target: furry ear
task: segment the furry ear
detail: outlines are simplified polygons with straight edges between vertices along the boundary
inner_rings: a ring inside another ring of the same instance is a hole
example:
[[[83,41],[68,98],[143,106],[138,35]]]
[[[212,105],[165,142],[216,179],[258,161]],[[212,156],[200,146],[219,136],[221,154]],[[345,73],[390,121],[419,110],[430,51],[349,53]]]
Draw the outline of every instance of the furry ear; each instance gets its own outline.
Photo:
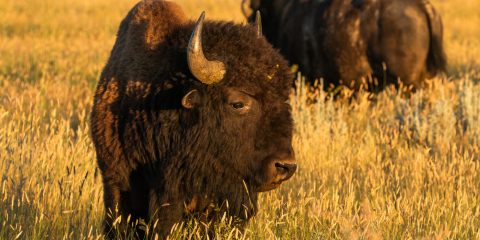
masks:
[[[186,93],[182,99],[182,105],[186,108],[190,108],[197,107],[201,105],[201,96],[197,89],[192,89],[194,90],[190,90],[187,94]]]

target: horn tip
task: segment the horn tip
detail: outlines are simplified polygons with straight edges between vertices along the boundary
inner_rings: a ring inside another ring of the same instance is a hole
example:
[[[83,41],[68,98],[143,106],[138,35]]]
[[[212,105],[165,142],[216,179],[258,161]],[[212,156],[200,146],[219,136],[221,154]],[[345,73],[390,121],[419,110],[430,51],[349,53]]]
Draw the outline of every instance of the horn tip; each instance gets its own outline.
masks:
[[[262,36],[262,28],[261,19],[261,15],[259,10],[257,10],[256,13],[256,18],[255,23],[257,27],[257,36],[258,38],[262,38],[263,34]]]

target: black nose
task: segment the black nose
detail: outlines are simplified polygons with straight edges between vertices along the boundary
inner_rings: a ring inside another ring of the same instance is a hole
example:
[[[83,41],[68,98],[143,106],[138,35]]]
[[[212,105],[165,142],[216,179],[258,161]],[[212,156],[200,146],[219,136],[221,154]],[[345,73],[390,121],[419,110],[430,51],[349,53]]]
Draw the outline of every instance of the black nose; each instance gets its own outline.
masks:
[[[280,179],[281,181],[285,181],[291,178],[295,172],[297,168],[297,164],[295,163],[277,162],[275,165],[277,172],[277,176],[281,178]]]

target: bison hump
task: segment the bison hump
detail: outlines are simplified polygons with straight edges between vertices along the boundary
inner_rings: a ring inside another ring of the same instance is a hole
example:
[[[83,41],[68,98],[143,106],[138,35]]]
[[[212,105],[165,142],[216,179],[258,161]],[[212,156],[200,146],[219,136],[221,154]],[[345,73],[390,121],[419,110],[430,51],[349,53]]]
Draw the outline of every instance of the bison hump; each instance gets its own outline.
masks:
[[[122,26],[120,27],[118,36],[122,36],[122,30],[130,38],[136,38],[133,40],[141,41],[141,45],[154,49],[165,40],[166,35],[178,26],[186,23],[189,21],[180,5],[174,2],[155,0],[140,1],[130,12],[125,19],[127,26]]]

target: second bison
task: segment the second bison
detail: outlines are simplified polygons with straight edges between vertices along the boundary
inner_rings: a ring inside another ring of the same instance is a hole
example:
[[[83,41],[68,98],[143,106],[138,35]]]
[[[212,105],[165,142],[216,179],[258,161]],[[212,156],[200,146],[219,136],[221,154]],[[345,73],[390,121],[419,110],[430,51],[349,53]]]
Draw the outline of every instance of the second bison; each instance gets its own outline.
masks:
[[[340,84],[340,79],[347,86],[359,89],[363,82],[369,75],[376,79],[371,86],[378,91],[388,84],[398,84],[398,79],[402,80],[405,85],[420,88],[426,78],[431,78],[440,72],[444,72],[446,67],[446,59],[443,49],[443,28],[440,16],[427,0],[244,0],[242,4],[243,12],[250,22],[254,22],[256,10],[262,13],[263,32],[266,37],[275,47],[280,48],[283,55],[293,64],[298,64],[300,71],[312,82],[316,79],[323,78],[326,86]]]

